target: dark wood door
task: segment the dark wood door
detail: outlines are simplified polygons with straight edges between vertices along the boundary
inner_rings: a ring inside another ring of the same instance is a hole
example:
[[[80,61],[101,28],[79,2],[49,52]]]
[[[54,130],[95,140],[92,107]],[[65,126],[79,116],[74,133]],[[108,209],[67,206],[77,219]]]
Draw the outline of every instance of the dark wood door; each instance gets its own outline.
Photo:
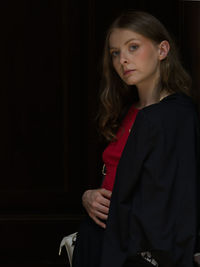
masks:
[[[84,93],[85,83],[82,79],[83,75],[69,80],[70,75],[75,74],[75,60],[69,55],[74,53],[77,47],[73,46],[68,42],[70,30],[70,19],[66,14],[70,14],[68,3],[64,1],[7,1],[2,9],[4,14],[3,34],[2,38],[4,46],[3,57],[2,93],[1,102],[2,114],[1,127],[1,169],[0,192],[0,232],[1,236],[0,249],[0,266],[7,264],[14,266],[24,265],[28,266],[51,265],[55,266],[64,264],[67,260],[64,256],[58,257],[59,245],[63,236],[75,230],[83,215],[80,198],[81,193],[87,182],[87,158],[86,140],[87,136],[87,102],[81,100],[88,97]],[[80,36],[79,24],[73,22],[77,29],[76,35]],[[86,42],[87,32],[82,43]],[[78,19],[80,14],[76,13]]]
[[[183,52],[184,58],[188,69],[192,78],[193,86],[193,94],[195,98],[197,101],[198,107],[200,108],[200,75],[199,77],[200,69],[200,1],[182,1],[181,4],[180,8],[182,21],[181,26],[181,45]],[[199,110],[200,113],[200,109]]]

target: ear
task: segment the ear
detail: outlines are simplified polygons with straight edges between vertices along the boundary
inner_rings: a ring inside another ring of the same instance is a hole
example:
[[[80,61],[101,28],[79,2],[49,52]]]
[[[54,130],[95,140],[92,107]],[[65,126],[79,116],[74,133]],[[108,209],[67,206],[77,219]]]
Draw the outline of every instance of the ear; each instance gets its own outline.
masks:
[[[162,41],[159,45],[159,59],[162,60],[166,58],[170,49],[170,46],[168,41],[166,40]]]

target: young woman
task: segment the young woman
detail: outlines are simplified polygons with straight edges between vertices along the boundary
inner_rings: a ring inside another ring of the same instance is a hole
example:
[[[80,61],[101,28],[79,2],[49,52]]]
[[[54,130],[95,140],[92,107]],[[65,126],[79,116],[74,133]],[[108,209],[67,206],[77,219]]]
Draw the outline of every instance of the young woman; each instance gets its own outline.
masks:
[[[115,20],[108,30],[105,45],[103,64],[103,84],[100,98],[99,125],[101,133],[109,143],[103,154],[104,166],[103,170],[104,178],[101,188],[87,191],[82,196],[83,205],[89,215],[80,227],[73,258],[73,267],[136,267],[153,266],[170,267],[174,266],[183,267],[192,267],[194,263],[194,253],[198,251],[197,233],[198,225],[197,189],[198,175],[199,122],[195,105],[190,95],[190,78],[180,63],[174,43],[164,26],[154,17],[148,13],[137,11],[127,11]]]

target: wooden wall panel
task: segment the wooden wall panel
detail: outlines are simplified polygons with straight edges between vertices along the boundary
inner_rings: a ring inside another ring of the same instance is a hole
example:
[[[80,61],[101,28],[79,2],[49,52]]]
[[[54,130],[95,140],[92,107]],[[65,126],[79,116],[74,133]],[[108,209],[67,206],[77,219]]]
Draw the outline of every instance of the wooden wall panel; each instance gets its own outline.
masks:
[[[181,37],[182,43],[181,41],[185,61],[190,72],[192,78],[193,84],[193,94],[196,99],[198,107],[199,107],[199,113],[200,111],[200,56],[200,1],[182,1],[180,7],[182,21],[181,24]]]
[[[65,266],[66,257],[58,257],[59,244],[63,236],[77,230],[78,226],[83,215],[80,198],[84,178],[79,185],[76,180],[83,172],[82,167],[86,165],[81,161],[84,152],[82,140],[80,136],[81,128],[84,136],[83,119],[75,122],[75,116],[81,113],[84,109],[78,96],[82,89],[77,83],[69,91],[70,74],[65,67],[64,54],[68,56],[66,60],[68,67],[71,56],[68,49],[64,45],[69,38],[68,27],[70,16],[66,20],[66,24],[63,23],[63,9],[70,13],[65,1],[49,1],[6,1],[4,8],[4,29],[3,33],[4,47],[4,55],[3,60],[4,73],[1,99],[2,117],[1,124],[3,136],[1,140],[1,167],[0,194],[0,232],[1,236],[0,253],[0,265],[13,266],[17,265],[32,266]],[[73,135],[72,124],[77,135]],[[82,79],[80,75],[80,85]]]

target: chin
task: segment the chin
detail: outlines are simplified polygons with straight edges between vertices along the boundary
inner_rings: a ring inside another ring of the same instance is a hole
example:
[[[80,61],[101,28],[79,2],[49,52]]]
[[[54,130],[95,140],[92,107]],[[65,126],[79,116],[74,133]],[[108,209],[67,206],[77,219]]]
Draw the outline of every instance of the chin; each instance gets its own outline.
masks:
[[[128,85],[135,85],[137,84],[133,81],[128,80],[124,80],[124,82]]]
[[[136,81],[135,77],[134,77],[130,75],[129,77],[125,77],[121,76],[121,79],[128,85],[136,85],[137,82]]]

